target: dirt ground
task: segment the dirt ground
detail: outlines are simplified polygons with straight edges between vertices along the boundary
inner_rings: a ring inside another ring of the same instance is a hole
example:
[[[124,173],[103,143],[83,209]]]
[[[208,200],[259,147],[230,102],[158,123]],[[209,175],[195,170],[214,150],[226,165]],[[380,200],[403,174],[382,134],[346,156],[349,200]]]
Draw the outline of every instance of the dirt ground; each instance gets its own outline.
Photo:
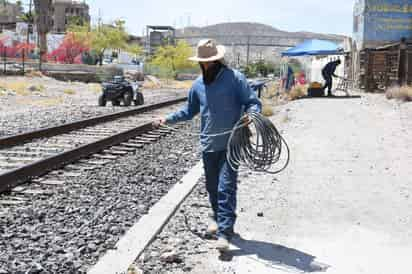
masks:
[[[0,77],[0,136],[15,134],[45,127],[58,125],[78,120],[105,114],[127,110],[124,106],[117,107],[113,107],[109,102],[107,107],[100,107],[97,105],[98,97],[101,93],[101,86],[98,84],[89,84],[78,82],[63,82],[47,77],[29,77]],[[146,104],[157,102],[174,97],[186,95],[188,89],[182,88],[186,85],[176,86],[146,87],[141,89],[144,95]]]
[[[65,82],[56,80],[45,76],[39,77],[27,77],[11,76],[9,77],[0,77],[0,113],[9,112],[7,113],[23,111],[30,107],[45,107],[71,105],[78,104],[78,105],[97,106],[97,98],[101,91],[101,84],[93,83],[88,84],[80,82]],[[143,88],[141,89],[149,99],[155,93],[163,90],[173,94],[185,90],[181,88],[170,87],[164,86],[165,87]]]
[[[242,176],[239,189],[237,233],[241,236],[234,239],[230,251],[222,257],[212,249],[213,241],[207,243],[208,251],[190,256],[184,260],[195,267],[173,273],[300,273],[315,272],[349,274],[365,273],[372,274],[411,274],[409,258],[412,253],[412,168],[412,153],[410,146],[412,139],[412,103],[399,104],[385,99],[383,95],[362,95],[362,99],[317,99],[299,100],[281,107],[280,112],[274,119],[276,125],[282,129],[291,149],[291,164],[285,172],[277,176],[257,174]]]

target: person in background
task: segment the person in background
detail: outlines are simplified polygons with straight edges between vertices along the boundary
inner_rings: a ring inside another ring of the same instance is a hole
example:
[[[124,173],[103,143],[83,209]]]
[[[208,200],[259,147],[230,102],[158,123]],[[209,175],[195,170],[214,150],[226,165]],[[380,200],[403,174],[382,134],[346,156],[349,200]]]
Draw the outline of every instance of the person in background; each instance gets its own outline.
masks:
[[[290,91],[295,84],[295,81],[294,72],[291,66],[288,65],[287,70],[286,82],[285,86],[285,90],[288,92]]]
[[[301,72],[298,77],[297,82],[299,85],[305,85],[306,83],[306,76],[304,72]]]
[[[325,84],[323,88],[325,90],[327,87],[328,91],[328,96],[333,96],[332,91],[333,78],[331,77],[338,77],[335,73],[337,67],[341,64],[341,60],[339,58],[338,60],[330,62],[327,65],[326,64],[322,70],[322,75],[325,81]]]
[[[201,118],[201,129],[200,140],[208,194],[213,213],[208,229],[208,233],[217,235],[216,249],[223,251],[229,249],[229,242],[234,234],[234,225],[236,220],[237,186],[238,172],[229,166],[226,156],[227,145],[230,135],[220,133],[230,131],[241,118],[245,112],[261,112],[261,103],[251,89],[244,75],[237,71],[226,66],[223,61],[225,52],[224,46],[216,45],[215,40],[206,39],[199,42],[197,48],[197,56],[190,58],[191,61],[199,62],[202,72],[202,76],[198,77],[189,91],[187,104],[180,110],[155,122],[155,127],[164,124],[171,124],[192,119],[199,113]]]

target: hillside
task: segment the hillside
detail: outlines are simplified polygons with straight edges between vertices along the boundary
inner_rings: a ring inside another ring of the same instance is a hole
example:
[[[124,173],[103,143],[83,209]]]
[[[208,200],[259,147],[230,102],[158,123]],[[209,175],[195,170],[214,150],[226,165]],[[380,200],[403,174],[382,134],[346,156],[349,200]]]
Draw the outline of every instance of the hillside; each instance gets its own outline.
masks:
[[[287,39],[296,39],[300,40],[309,39],[324,39],[338,41],[343,41],[346,37],[341,35],[315,33],[303,31],[301,32],[289,32],[278,29],[268,25],[258,23],[244,22],[235,22],[233,23],[224,23],[202,27],[190,27],[183,29],[177,30],[177,37],[204,36],[225,36],[229,35],[236,36],[274,36]]]

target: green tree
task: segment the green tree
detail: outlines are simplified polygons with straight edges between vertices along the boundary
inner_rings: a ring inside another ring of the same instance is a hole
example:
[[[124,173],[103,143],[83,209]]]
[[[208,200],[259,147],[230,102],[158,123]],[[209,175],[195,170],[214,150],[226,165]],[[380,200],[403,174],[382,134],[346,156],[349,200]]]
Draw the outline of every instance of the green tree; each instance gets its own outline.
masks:
[[[126,49],[124,50],[127,52],[131,54],[136,58],[141,55],[142,55],[143,51],[143,48],[141,46],[134,44],[132,45],[128,45]]]
[[[245,67],[244,71],[247,77],[251,78],[255,77],[259,75],[266,77],[269,74],[278,74],[279,72],[279,65],[278,65],[274,63],[262,60],[249,64],[247,67]]]
[[[98,55],[100,64],[101,66],[105,50],[110,49],[122,49],[124,50],[128,48],[127,41],[128,35],[125,30],[124,25],[124,21],[118,20],[112,25],[89,26],[81,25],[77,25],[73,24],[69,26],[68,31],[74,34],[76,38],[84,41],[88,41],[91,49]]]
[[[86,22],[84,18],[80,16],[69,16],[68,19],[68,25],[71,26],[75,25],[80,26],[85,26],[87,22]]]
[[[177,72],[180,70],[193,68],[197,66],[194,62],[189,61],[188,59],[192,54],[192,48],[184,41],[179,41],[176,46],[170,45],[163,46],[158,48],[150,63],[154,66],[156,66],[163,70],[168,72],[166,76],[175,78],[177,76]]]

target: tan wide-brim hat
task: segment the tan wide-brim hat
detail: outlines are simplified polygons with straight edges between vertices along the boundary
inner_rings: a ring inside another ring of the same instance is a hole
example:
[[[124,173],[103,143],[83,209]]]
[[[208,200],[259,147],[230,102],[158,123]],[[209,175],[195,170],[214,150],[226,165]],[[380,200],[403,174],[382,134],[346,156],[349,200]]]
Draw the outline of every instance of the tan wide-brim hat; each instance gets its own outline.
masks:
[[[204,40],[200,40],[197,46],[197,55],[193,57],[190,57],[189,60],[197,62],[210,62],[220,60],[224,58],[225,52],[226,51],[224,46],[222,45],[216,45],[215,41],[211,39],[202,39]]]

